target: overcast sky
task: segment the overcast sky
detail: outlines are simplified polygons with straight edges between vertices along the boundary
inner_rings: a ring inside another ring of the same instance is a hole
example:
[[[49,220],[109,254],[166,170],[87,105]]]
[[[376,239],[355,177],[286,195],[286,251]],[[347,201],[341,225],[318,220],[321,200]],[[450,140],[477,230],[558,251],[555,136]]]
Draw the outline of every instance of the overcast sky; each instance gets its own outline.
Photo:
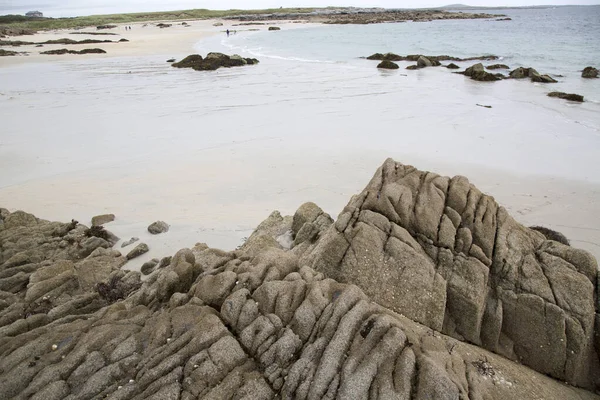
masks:
[[[28,11],[37,10],[43,12],[45,16],[55,17],[143,11],[156,11],[198,8],[219,9],[229,9],[233,8],[246,9],[305,6],[309,7],[330,5],[335,6],[375,7],[398,8],[435,7],[449,4],[458,3],[480,6],[513,6],[536,5],[577,4],[599,4],[600,0],[470,0],[466,1],[440,0],[330,0],[326,2],[315,0],[175,0],[79,0],[75,1],[61,0],[0,0],[0,14],[22,14]]]

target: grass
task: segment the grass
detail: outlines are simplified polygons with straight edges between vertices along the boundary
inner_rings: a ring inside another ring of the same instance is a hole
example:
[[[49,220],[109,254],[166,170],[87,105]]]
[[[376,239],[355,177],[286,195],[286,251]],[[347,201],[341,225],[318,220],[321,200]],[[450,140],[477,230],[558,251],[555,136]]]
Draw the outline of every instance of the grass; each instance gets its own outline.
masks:
[[[277,13],[307,13],[315,11],[317,8],[278,8],[276,9],[248,10],[219,10],[197,9],[176,11],[121,14],[98,15],[66,18],[30,18],[19,15],[10,15],[0,16],[0,26],[38,30],[55,29],[68,29],[102,25],[109,24],[120,24],[142,22],[173,20],[179,20],[210,19],[241,15],[255,15]]]

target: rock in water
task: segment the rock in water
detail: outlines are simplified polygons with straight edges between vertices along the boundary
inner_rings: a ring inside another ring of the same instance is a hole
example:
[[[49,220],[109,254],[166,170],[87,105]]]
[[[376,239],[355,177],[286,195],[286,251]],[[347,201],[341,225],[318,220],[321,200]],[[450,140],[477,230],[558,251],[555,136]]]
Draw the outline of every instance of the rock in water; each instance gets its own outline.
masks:
[[[132,237],[131,239],[122,243],[121,248],[127,247],[128,246],[140,240],[136,237]]]
[[[126,255],[127,260],[130,260],[148,252],[149,251],[149,247],[144,243],[140,243]]]
[[[502,79],[496,75],[486,72],[482,63],[478,63],[466,69],[463,73],[463,75],[467,76],[474,80],[481,81],[497,81]]]
[[[598,69],[594,68],[595,67],[587,66],[582,72],[582,77],[585,78],[598,78],[599,73]]]
[[[551,92],[547,94],[550,97],[555,97],[559,98],[576,102],[583,102],[585,97],[577,94],[572,94],[561,92]]]
[[[447,65],[446,68],[451,69],[459,69],[461,68],[457,65],[453,63],[451,63]]]
[[[270,31],[278,31],[282,28],[274,26],[271,26],[267,29]]]
[[[509,69],[509,66],[508,66],[504,64],[493,64],[495,65],[490,65],[485,68],[489,70],[504,69]]]
[[[162,221],[157,221],[148,226],[148,232],[149,232],[154,235],[163,233],[168,232],[169,228],[169,226],[166,222]]]
[[[529,68],[519,67],[509,73],[509,78],[515,79],[519,79],[530,78],[534,82],[549,83],[553,83],[558,82],[547,74],[543,75],[539,74],[534,68]]]
[[[417,66],[421,68],[434,66],[433,65],[433,63],[427,58],[423,56],[420,56],[417,61]]]
[[[100,226],[113,221],[115,220],[115,215],[113,214],[105,214],[101,215],[95,216],[91,219],[92,226]]]
[[[385,60],[383,61],[377,65],[377,68],[384,69],[397,69],[400,67],[395,63],[391,61]]]
[[[234,67],[248,65],[254,65],[259,63],[258,59],[244,58],[237,55],[229,56],[223,53],[211,52],[204,58],[197,54],[188,56],[179,62],[173,63],[172,66],[178,68],[191,68],[198,71],[202,71],[215,70],[222,67]]]

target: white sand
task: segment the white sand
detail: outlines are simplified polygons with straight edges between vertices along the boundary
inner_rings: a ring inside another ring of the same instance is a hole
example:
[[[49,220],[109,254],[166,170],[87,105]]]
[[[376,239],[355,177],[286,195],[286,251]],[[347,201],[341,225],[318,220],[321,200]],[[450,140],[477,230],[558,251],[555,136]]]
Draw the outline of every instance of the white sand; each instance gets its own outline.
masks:
[[[199,242],[232,250],[274,209],[290,215],[305,201],[315,201],[335,218],[352,195],[360,191],[386,157],[445,175],[463,174],[508,209],[515,218],[526,225],[543,225],[562,232],[578,247],[585,248],[600,258],[600,181],[598,177],[598,117],[592,106],[573,108],[531,92],[539,89],[514,81],[509,88],[470,85],[438,71],[419,72],[415,75],[422,98],[402,91],[370,95],[368,104],[358,94],[392,77],[358,71],[369,76],[351,87],[344,87],[331,75],[330,66],[312,65],[294,73],[278,61],[261,60],[261,67],[224,70],[209,74],[169,69],[163,57],[181,57],[218,42],[196,44],[200,39],[223,34],[227,26],[213,27],[214,21],[187,21],[192,27],[175,26],[163,29],[136,24],[131,31],[115,30],[132,42],[85,46],[47,46],[43,49],[99,47],[107,49],[108,55],[3,57],[0,63],[0,77],[8,84],[0,90],[0,113],[6,127],[0,133],[0,206],[13,210],[22,209],[45,219],[88,223],[93,215],[113,212],[118,218],[106,226],[125,241],[135,235],[150,246],[151,252],[126,264],[134,270],[150,258],[164,256]],[[168,233],[152,237],[145,229],[154,220],[164,220],[172,226]],[[40,34],[34,41],[65,37],[81,40],[88,37],[57,32]],[[300,83],[289,75],[310,73],[315,67],[321,74]],[[433,96],[442,81],[449,97]],[[473,106],[476,102],[495,105],[493,111]],[[413,85],[410,76],[394,85]],[[523,101],[510,101],[516,90]],[[334,81],[330,89],[318,79]],[[238,30],[256,27],[229,27]],[[101,39],[115,36],[89,36]]]

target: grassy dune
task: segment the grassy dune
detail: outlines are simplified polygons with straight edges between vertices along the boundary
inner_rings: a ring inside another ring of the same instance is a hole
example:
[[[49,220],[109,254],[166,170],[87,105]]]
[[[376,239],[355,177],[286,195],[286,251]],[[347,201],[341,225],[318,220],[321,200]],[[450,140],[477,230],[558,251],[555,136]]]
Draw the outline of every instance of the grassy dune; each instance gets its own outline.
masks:
[[[40,30],[47,29],[64,29],[93,26],[108,24],[130,23],[152,21],[181,20],[203,19],[218,18],[229,16],[253,14],[288,13],[313,12],[316,8],[278,8],[276,9],[250,10],[215,10],[199,9],[175,11],[120,14],[98,15],[68,18],[46,18],[34,19],[16,15],[0,16],[0,25],[5,26]]]

